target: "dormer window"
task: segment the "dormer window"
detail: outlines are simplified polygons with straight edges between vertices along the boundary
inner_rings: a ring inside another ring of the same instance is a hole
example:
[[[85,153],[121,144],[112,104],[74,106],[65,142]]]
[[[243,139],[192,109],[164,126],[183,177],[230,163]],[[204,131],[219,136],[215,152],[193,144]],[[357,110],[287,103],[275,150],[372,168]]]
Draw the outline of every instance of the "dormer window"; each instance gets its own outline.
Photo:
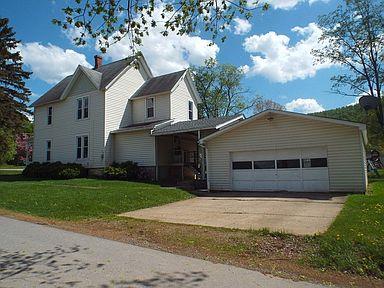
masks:
[[[193,103],[192,101],[188,101],[188,106],[189,120],[193,120]]]
[[[47,124],[50,125],[52,124],[53,108],[54,107],[50,106],[48,108],[47,120]]]
[[[89,104],[88,96],[84,97],[82,97],[77,99],[77,119],[87,119],[88,117],[88,102]]]
[[[154,98],[150,97],[152,98],[147,98],[146,101],[146,114],[147,118],[153,118],[154,116]]]

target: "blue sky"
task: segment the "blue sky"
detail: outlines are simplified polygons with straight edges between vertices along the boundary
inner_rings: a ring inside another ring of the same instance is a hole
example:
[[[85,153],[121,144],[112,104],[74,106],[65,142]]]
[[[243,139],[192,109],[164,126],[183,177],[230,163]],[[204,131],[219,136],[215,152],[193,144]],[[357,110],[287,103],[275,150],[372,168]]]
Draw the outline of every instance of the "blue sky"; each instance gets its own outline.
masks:
[[[316,24],[318,16],[332,11],[340,1],[334,0],[270,0],[271,8],[265,12],[255,12],[254,17],[248,22],[241,18],[225,31],[228,38],[225,43],[218,43],[212,47],[207,47],[208,39],[207,35],[201,34],[180,37],[176,35],[165,38],[159,35],[159,29],[152,31],[152,35],[144,41],[143,52],[149,64],[156,74],[171,72],[184,68],[191,64],[199,65],[208,57],[216,57],[220,63],[230,63],[242,68],[245,73],[244,85],[254,94],[263,96],[286,106],[288,110],[306,113],[348,105],[356,99],[330,93],[330,77],[338,73],[338,68],[329,64],[314,66],[309,51],[319,45],[317,39],[320,30]],[[31,101],[36,99],[66,75],[71,74],[78,64],[89,66],[93,64],[93,55],[98,53],[97,48],[93,42],[83,47],[74,46],[69,37],[74,34],[65,33],[58,27],[51,24],[51,18],[61,18],[61,9],[66,1],[36,0],[32,1],[20,0],[3,1],[0,10],[0,16],[9,18],[18,39],[22,41],[20,48],[27,69],[35,73],[27,83],[33,93]],[[120,59],[130,54],[126,40],[112,47],[104,57],[104,62]]]

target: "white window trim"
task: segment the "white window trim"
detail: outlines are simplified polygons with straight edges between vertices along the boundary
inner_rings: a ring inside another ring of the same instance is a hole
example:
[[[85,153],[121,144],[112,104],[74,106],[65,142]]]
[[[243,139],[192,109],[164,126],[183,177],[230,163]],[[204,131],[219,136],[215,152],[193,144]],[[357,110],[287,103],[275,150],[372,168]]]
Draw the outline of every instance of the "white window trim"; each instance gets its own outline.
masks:
[[[78,161],[85,161],[90,159],[90,139],[89,134],[80,134],[75,136],[75,159]],[[88,154],[86,158],[84,158],[84,137],[88,137]],[[78,142],[78,138],[82,139],[81,140],[81,156],[79,159],[77,156]]]
[[[145,100],[145,119],[152,119],[156,118],[156,98],[154,97],[146,97]],[[149,99],[153,99],[153,115],[152,117],[148,117],[148,108],[152,108],[147,106],[147,100]]]
[[[48,106],[47,109],[47,125],[50,126],[53,124],[53,106]],[[52,112],[51,115],[51,123],[49,123],[49,115],[50,117],[49,112],[49,111],[50,107]]]
[[[79,97],[76,98],[75,106],[76,104],[75,114],[75,118],[77,121],[88,120],[90,117],[90,97],[87,95]],[[84,99],[87,98],[88,100],[88,107],[87,105],[88,110],[88,114],[87,118],[84,118]],[[81,110],[82,112],[81,118],[78,118],[78,100],[81,100],[82,106]]]
[[[44,159],[45,157],[45,162],[51,162],[52,160],[52,156],[53,152],[52,154],[53,143],[52,139],[46,139],[45,142],[45,154]],[[50,151],[50,160],[47,159],[47,152]],[[48,149],[48,141],[50,141],[50,146],[51,146],[49,150]]]

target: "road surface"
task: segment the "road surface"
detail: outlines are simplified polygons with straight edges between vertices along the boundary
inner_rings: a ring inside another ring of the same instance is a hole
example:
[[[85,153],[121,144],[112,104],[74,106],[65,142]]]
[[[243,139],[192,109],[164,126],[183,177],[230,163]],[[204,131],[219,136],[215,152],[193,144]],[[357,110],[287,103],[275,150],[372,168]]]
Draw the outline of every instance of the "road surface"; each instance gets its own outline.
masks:
[[[0,217],[0,287],[98,287],[102,288],[113,287],[245,287],[324,287],[319,285],[303,282],[298,282],[265,275],[259,272],[182,256],[85,235],[65,231],[46,226]]]

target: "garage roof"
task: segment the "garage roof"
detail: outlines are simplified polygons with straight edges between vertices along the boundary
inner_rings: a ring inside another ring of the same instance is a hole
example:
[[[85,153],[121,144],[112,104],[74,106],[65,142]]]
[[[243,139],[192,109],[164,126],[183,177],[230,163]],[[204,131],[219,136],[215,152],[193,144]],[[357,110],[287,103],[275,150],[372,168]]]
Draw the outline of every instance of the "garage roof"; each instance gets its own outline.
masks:
[[[341,125],[356,127],[360,130],[363,136],[365,142],[367,143],[367,138],[366,125],[361,123],[335,119],[303,114],[294,112],[282,111],[278,110],[268,109],[252,116],[243,121],[237,123],[212,134],[204,138],[199,141],[202,145],[206,141],[214,138],[220,135],[230,131],[243,125],[267,115],[270,114],[286,115],[287,116],[299,117],[311,120],[320,121]]]

